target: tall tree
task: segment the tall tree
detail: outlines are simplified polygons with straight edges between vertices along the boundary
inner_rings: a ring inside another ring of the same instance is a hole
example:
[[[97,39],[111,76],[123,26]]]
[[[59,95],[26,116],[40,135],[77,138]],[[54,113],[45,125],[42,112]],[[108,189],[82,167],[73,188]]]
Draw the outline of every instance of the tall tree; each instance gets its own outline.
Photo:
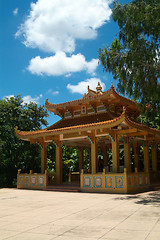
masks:
[[[46,126],[47,122],[45,118],[48,116],[47,110],[44,109],[44,106],[39,106],[35,103],[32,102],[28,104],[24,104],[20,95],[17,96],[0,100],[0,181],[1,185],[11,185],[14,178],[16,178],[17,169],[20,168],[25,171],[29,171],[29,169],[37,170],[37,168],[40,168],[40,150],[38,145],[31,145],[27,142],[22,141],[15,136],[15,129],[16,125],[20,130],[26,131],[33,130],[37,130],[41,129],[42,124]]]
[[[122,94],[126,94],[136,100],[140,102],[145,113],[145,108],[148,103],[147,113],[150,120],[155,120],[155,116],[159,118],[160,116],[160,44],[160,0],[133,0],[132,2],[123,5],[117,2],[113,3],[113,20],[118,23],[120,29],[118,35],[118,39],[115,38],[111,45],[103,49],[99,49],[99,58],[103,66],[106,71],[112,72],[114,79],[118,79],[118,89]]]

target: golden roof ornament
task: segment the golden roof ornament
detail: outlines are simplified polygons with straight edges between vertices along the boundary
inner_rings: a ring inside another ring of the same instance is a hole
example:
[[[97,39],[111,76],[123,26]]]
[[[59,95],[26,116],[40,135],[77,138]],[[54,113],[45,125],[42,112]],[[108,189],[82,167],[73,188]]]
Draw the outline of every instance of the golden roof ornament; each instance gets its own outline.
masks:
[[[98,82],[98,84],[96,88],[97,92],[102,92],[102,88],[100,84],[100,82]]]

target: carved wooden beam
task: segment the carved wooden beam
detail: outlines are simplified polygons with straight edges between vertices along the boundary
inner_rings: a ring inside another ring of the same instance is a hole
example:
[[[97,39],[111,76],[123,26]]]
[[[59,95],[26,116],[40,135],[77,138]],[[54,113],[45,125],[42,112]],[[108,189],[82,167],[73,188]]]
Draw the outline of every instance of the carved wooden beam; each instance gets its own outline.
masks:
[[[55,141],[53,140],[59,140],[59,135],[53,135],[49,136],[45,136],[44,140],[47,141],[53,141],[51,140]]]
[[[137,129],[135,128],[131,129],[127,129],[121,130],[117,130],[117,134],[123,134],[132,133],[136,133],[137,131]]]
[[[46,145],[44,141],[43,137],[39,138],[33,139],[30,139],[30,144],[35,144],[36,143],[40,145],[42,147],[40,148],[46,147]]]
[[[133,137],[136,136],[134,137],[138,136],[136,137],[140,136],[144,136],[148,135],[148,132],[146,131],[141,131],[143,132],[139,132],[131,133],[127,134],[128,137]]]

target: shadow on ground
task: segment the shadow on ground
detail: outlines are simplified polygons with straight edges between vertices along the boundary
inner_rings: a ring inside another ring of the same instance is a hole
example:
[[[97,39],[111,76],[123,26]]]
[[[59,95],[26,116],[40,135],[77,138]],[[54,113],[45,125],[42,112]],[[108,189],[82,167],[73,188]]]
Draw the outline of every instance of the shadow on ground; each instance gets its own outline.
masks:
[[[120,197],[114,199],[116,200],[135,200],[136,205],[137,204],[150,205],[156,206],[160,206],[160,191],[158,191],[156,192],[147,193],[132,195],[128,195],[124,197]]]

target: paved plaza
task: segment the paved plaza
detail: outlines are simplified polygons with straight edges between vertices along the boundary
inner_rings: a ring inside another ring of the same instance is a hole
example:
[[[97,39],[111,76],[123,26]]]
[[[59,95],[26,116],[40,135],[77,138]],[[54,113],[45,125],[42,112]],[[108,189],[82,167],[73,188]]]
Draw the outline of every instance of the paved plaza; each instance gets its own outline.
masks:
[[[134,239],[139,240],[160,240],[160,191],[146,193],[134,195],[114,194],[75,193],[28,190],[6,189],[0,189],[0,239],[21,240],[48,240],[52,239],[63,240],[92,240],[103,239],[118,240],[125,239],[130,240]]]

